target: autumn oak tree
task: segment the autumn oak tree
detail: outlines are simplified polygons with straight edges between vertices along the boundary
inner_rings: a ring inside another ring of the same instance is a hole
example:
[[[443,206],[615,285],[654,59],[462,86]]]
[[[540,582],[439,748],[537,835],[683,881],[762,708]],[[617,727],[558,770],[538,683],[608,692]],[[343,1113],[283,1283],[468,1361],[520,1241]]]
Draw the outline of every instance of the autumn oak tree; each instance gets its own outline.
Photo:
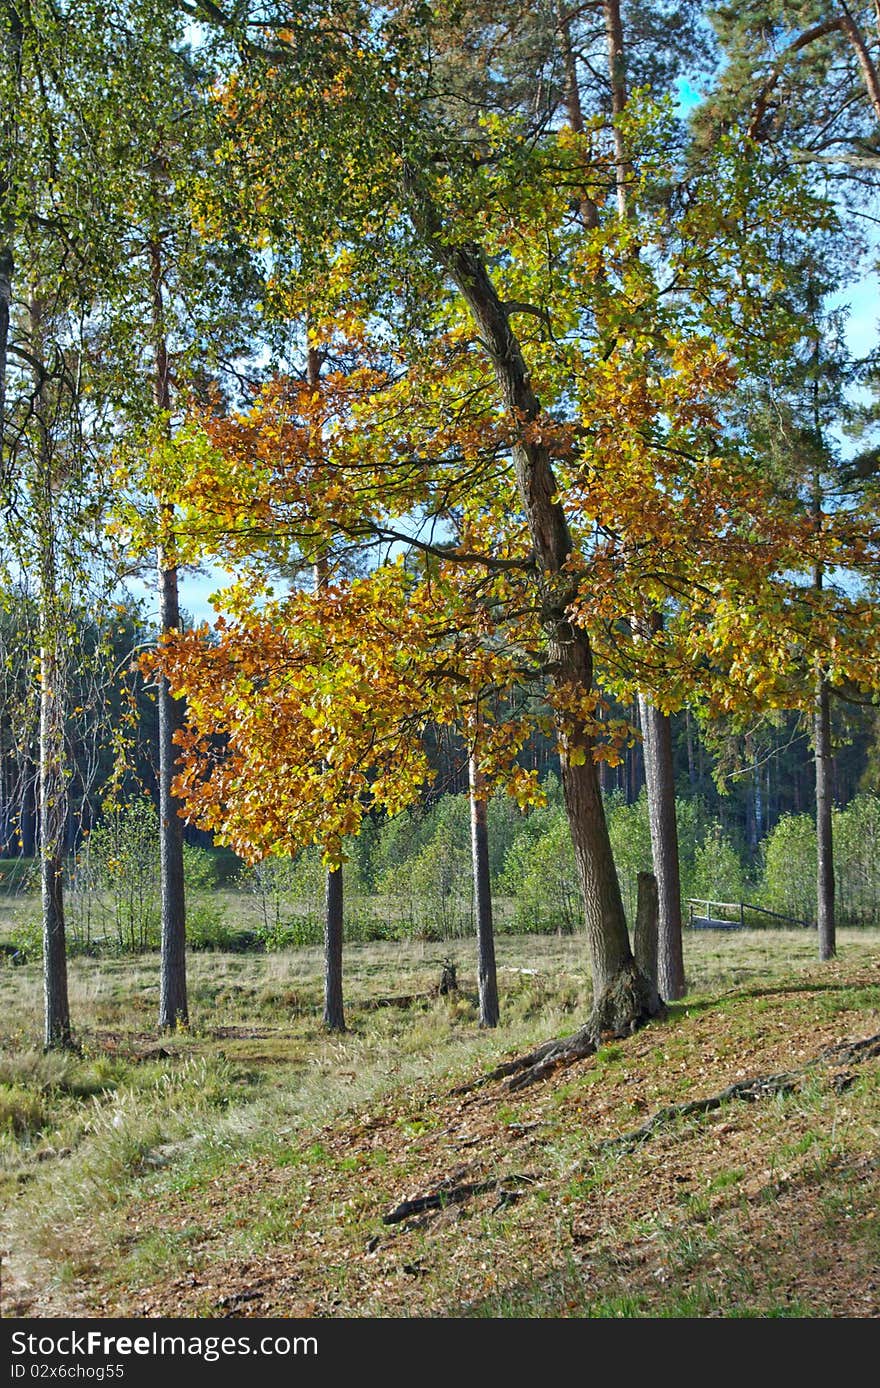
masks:
[[[789,340],[782,271],[774,255],[780,225],[807,228],[824,215],[792,176],[780,186],[754,148],[730,136],[688,177],[687,196],[675,198],[672,118],[642,98],[586,129],[527,129],[519,116],[485,118],[468,140],[425,81],[424,53],[408,51],[392,19],[367,29],[347,10],[344,24],[284,29],[235,53],[224,89],[225,153],[243,201],[231,209],[251,238],[275,248],[268,297],[282,314],[324,313],[328,330],[352,333],[362,364],[326,384],[319,403],[328,416],[319,467],[305,445],[312,402],[280,378],[237,420],[202,416],[165,466],[179,469],[182,535],[297,538],[341,537],[373,547],[373,571],[356,583],[257,604],[245,584],[228,597],[230,618],[212,645],[188,636],[165,647],[165,670],[194,710],[181,789],[201,821],[250,853],[314,839],[334,861],[333,833],[353,831],[367,804],[402,805],[419,784],[419,720],[452,721],[488,686],[516,690],[534,678],[548,682],[590,943],[597,1009],[578,1045],[605,1029],[624,1030],[657,1011],[658,999],[633,962],[595,769],[625,731],[606,736],[595,674],[613,690],[644,690],[662,711],[695,696],[710,648],[720,673],[724,613],[802,551],[804,530],[785,498],[775,498],[727,412],[736,379]],[[616,197],[624,125],[633,214],[585,228],[580,208]],[[518,734],[500,728],[486,755],[495,773],[523,784],[514,762]],[[298,176],[308,148],[309,183]]]

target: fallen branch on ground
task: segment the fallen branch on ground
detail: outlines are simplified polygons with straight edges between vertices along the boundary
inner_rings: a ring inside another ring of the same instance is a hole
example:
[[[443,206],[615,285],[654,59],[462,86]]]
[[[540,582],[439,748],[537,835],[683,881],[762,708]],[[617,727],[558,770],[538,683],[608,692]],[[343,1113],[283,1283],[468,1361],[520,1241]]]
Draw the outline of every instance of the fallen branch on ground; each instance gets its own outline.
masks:
[[[534,1184],[536,1177],[526,1173],[456,1185],[443,1182],[432,1192],[426,1195],[403,1201],[381,1219],[387,1225],[399,1223],[430,1210],[441,1209],[454,1204],[460,1204],[473,1197],[493,1191],[499,1194],[499,1202],[495,1209],[499,1208],[515,1199],[522,1193],[507,1189],[522,1184]]]

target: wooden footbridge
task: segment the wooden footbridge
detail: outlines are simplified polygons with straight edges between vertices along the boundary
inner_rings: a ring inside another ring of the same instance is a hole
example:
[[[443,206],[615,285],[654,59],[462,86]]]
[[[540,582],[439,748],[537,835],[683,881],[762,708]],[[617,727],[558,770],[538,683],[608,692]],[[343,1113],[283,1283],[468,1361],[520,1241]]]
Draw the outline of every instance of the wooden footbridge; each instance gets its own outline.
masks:
[[[746,923],[746,913],[750,911],[792,927],[813,928],[815,923],[772,911],[749,902],[728,903],[702,899],[688,899],[688,925],[693,930],[738,930],[749,928]]]

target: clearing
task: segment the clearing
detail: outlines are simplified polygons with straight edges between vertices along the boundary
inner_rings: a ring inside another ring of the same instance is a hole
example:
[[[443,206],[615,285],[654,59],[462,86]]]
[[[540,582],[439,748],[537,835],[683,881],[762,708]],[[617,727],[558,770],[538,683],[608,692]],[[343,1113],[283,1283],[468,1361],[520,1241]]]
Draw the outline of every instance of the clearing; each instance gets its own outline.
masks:
[[[585,947],[577,937],[501,937],[498,942],[503,1027],[491,1034],[477,1029],[472,951],[465,945],[351,945],[345,962],[350,1034],[330,1039],[320,1029],[320,956],[310,950],[263,956],[193,955],[191,961],[192,1031],[160,1041],[154,1033],[157,958],[74,960],[70,1001],[83,1053],[72,1059],[39,1052],[40,977],[37,965],[1,969],[0,1167],[5,1315],[266,1316],[876,1316],[880,1310],[880,1047],[828,1050],[880,1033],[880,934],[841,931],[839,960],[820,968],[809,932],[758,931],[686,940],[691,994],[666,1019],[519,1093],[497,1080],[458,1092],[510,1055],[574,1027],[590,1006]],[[786,1072],[787,1083],[700,1113],[671,1114],[641,1141],[619,1142],[662,1108],[717,1094],[744,1079]],[[445,951],[458,963],[459,994],[435,996]]]

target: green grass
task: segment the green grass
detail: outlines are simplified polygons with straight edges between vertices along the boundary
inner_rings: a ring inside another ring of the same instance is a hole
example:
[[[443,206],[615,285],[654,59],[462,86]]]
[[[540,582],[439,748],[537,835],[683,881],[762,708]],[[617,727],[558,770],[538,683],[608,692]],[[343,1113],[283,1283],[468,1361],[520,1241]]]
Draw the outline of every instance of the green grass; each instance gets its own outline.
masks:
[[[827,1235],[842,1219],[859,1255],[876,1257],[877,1232],[869,1204],[851,1199],[845,1167],[871,1146],[878,1076],[866,1065],[841,1095],[818,1074],[791,1096],[675,1123],[631,1155],[601,1152],[592,1144],[604,1133],[634,1127],[653,1109],[727,1084],[743,1070],[783,1068],[765,1049],[791,1033],[805,1056],[816,1051],[815,1029],[842,1025],[841,1036],[880,1030],[880,973],[872,975],[878,932],[841,932],[842,962],[819,971],[810,941],[796,931],[687,939],[690,994],[662,1023],[523,1095],[499,1091],[470,1107],[448,1097],[451,1086],[552,1035],[569,1032],[590,1004],[585,942],[571,937],[498,938],[502,1028],[480,1031],[471,943],[357,945],[346,949],[347,1035],[329,1038],[321,1028],[321,956],[317,949],[266,955],[192,955],[189,960],[192,1027],[161,1042],[154,1032],[159,990],[155,957],[74,959],[70,971],[71,1009],[81,1053],[64,1057],[40,1052],[41,984],[38,966],[0,967],[0,1194],[12,1260],[58,1288],[52,1307],[132,1307],[135,1287],[163,1299],[169,1314],[206,1314],[235,1281],[237,1260],[306,1259],[301,1305],[324,1314],[435,1314],[588,1316],[825,1314],[772,1272],[770,1253],[757,1272],[736,1255],[759,1208],[773,1224],[813,1181],[815,1213]],[[491,1198],[445,1211],[442,1238],[427,1228],[387,1235],[381,1210],[454,1170],[539,1173],[507,1207]],[[442,958],[451,953],[459,967],[459,996],[436,996]],[[386,1267],[361,1263],[387,1245],[404,1251]],[[412,1006],[371,1008],[377,998],[412,993]],[[198,1302],[185,1289],[194,1272],[211,1287]],[[644,1251],[646,1264],[627,1264],[631,1246]],[[400,1274],[422,1256],[429,1272]],[[660,1176],[669,1186],[659,1207],[655,1187]],[[583,1277],[583,1250],[594,1270]]]

